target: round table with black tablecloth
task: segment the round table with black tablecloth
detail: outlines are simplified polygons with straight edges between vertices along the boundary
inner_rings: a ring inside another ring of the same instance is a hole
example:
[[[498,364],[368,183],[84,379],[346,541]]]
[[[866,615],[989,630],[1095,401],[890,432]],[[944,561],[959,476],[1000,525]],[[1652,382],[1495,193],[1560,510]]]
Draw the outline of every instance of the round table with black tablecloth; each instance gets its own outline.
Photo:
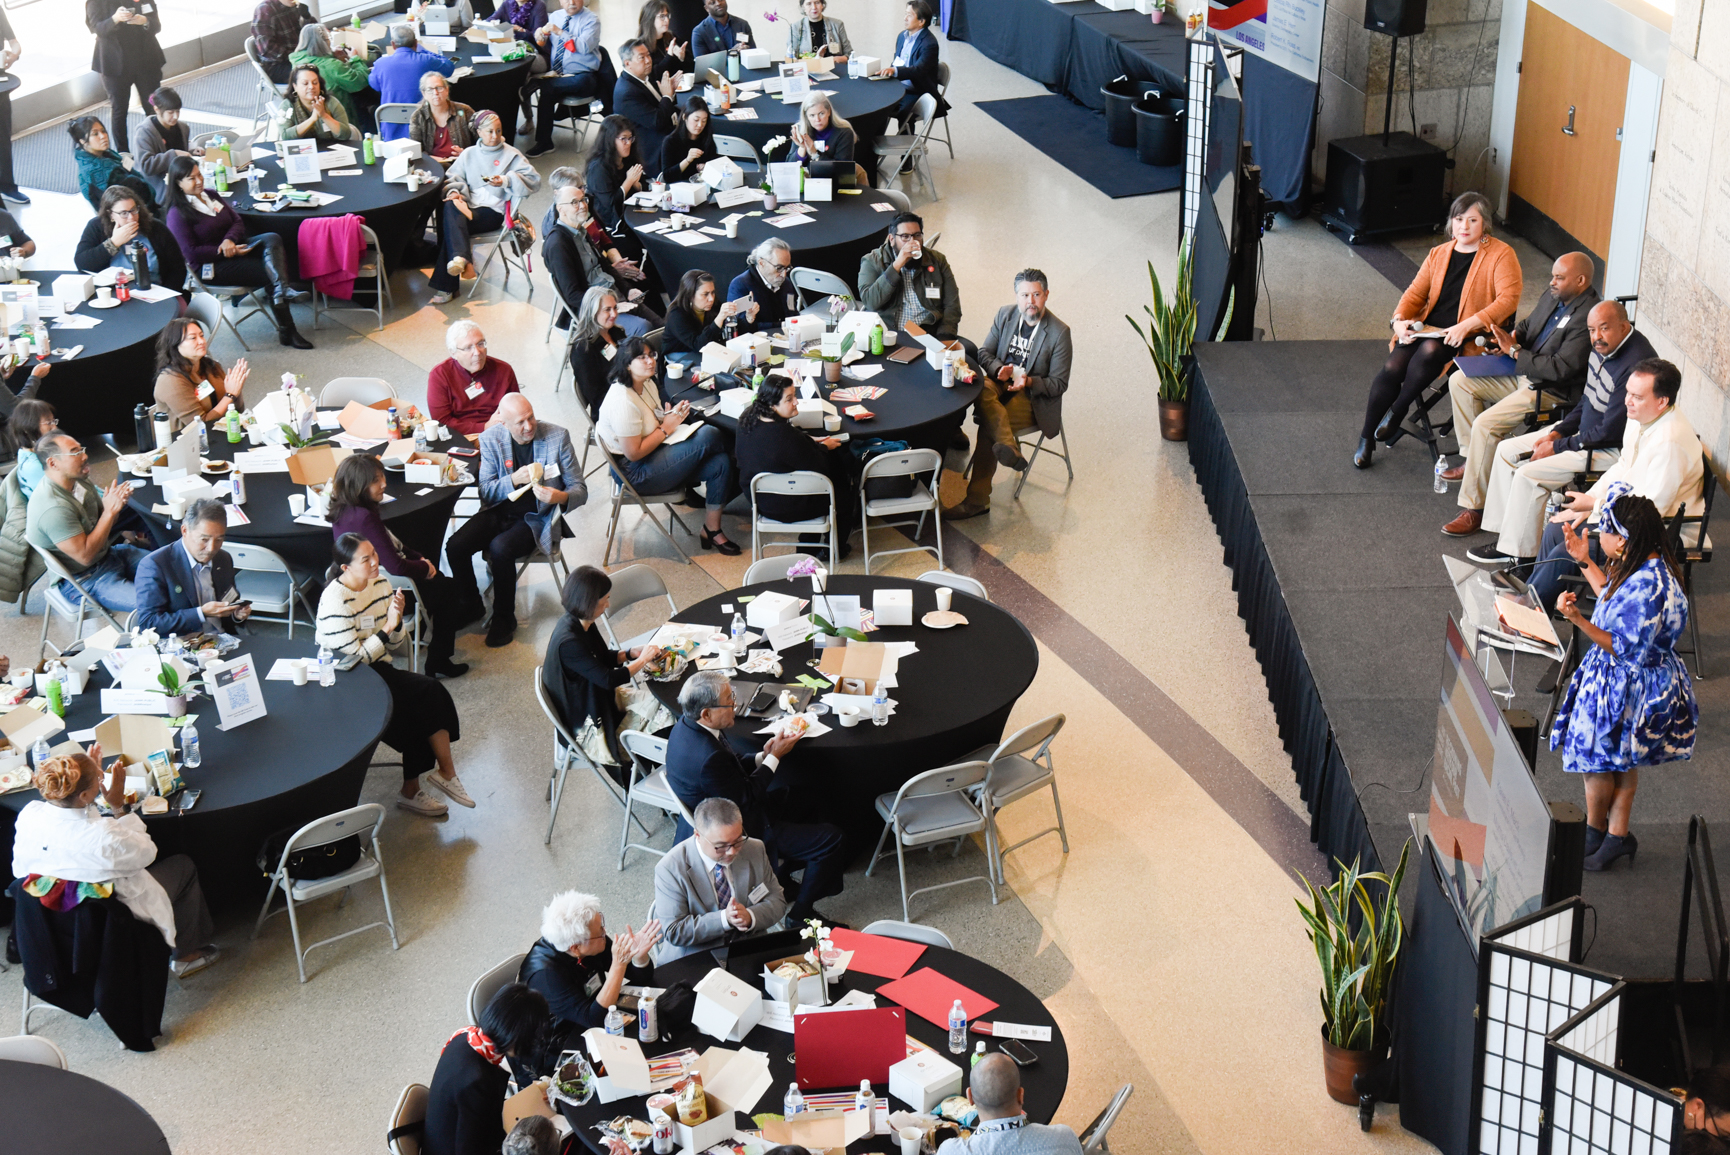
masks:
[[[776,770],[776,786],[790,789],[790,801],[802,820],[824,819],[844,826],[854,846],[869,846],[881,833],[882,823],[873,806],[878,795],[893,792],[917,773],[951,763],[979,748],[1000,742],[1011,710],[1035,677],[1040,656],[1026,625],[1000,607],[956,591],[952,608],[967,617],[970,624],[940,631],[920,624],[923,615],[936,609],[935,585],[881,576],[830,575],[829,593],[860,596],[862,608],[871,609],[874,590],[913,589],[912,626],[885,626],[869,635],[873,642],[915,641],[920,651],[900,660],[896,687],[889,691],[897,710],[883,727],[865,722],[843,729],[831,713],[820,718],[832,732],[801,740]],[[813,597],[809,579],[788,579],[731,590],[678,611],[676,621],[725,629],[733,614],[723,604],[744,611],[738,597],[774,590],[801,598]],[[783,651],[781,683],[793,683],[799,675],[816,673],[806,664],[815,650],[810,642]],[[753,750],[762,747],[764,721],[740,718],[730,736]],[[676,714],[680,681],[648,683],[655,694]],[[761,675],[740,675],[742,681],[764,681]]]
[[[185,852],[197,863],[202,888],[213,908],[255,898],[266,886],[254,860],[266,837],[357,804],[372,755],[390,717],[391,699],[382,679],[366,664],[337,673],[335,687],[319,687],[315,671],[308,686],[264,680],[277,658],[314,658],[316,650],[310,630],[292,640],[276,635],[242,635],[240,648],[230,656],[250,655],[255,661],[268,714],[226,733],[218,728],[215,702],[203,695],[189,704],[198,724],[203,764],[181,771],[190,785],[204,791],[194,810],[144,817],[161,857]],[[84,693],[68,700],[64,721],[69,732],[95,727],[105,716],[100,707],[100,689],[112,684],[105,667],[96,667]],[[15,812],[40,796],[32,789],[0,796],[0,806]],[[3,848],[10,863],[10,830]]]
[[[332,176],[327,169],[318,183],[306,186],[309,190],[338,195],[341,199],[322,208],[286,208],[279,211],[262,211],[248,194],[244,181],[233,185],[228,196],[250,236],[272,231],[282,236],[290,265],[289,276],[297,280],[300,222],[317,217],[337,217],[352,213],[360,215],[377,236],[387,267],[398,268],[409,242],[420,237],[433,209],[441,199],[443,168],[435,161],[423,158],[413,164],[434,179],[411,193],[407,184],[384,181],[382,159],[370,167],[362,163],[360,142],[347,142],[357,149],[354,167],[360,169],[360,176]],[[283,171],[277,157],[252,161],[264,174],[259,187],[262,192],[276,191],[283,182]]]
[[[889,204],[888,197],[870,188],[853,194],[837,190],[833,201],[811,203],[814,219],[809,223],[779,228],[765,222],[786,211],[764,212],[761,203],[748,203],[732,208],[720,208],[711,200],[686,214],[703,220],[703,225],[724,229],[723,218],[736,213],[763,212],[761,216],[740,218],[737,238],[705,233],[706,243],[685,246],[661,233],[641,231],[637,226],[668,217],[664,212],[650,213],[627,207],[624,220],[644,245],[665,285],[676,286],[685,272],[697,268],[715,275],[722,300],[729,282],[747,267],[748,255],[759,242],[776,235],[791,245],[793,266],[814,268],[835,274],[851,287],[857,284],[862,257],[883,242],[893,213],[874,210],[872,204]]]
[[[299,575],[322,575],[332,558],[333,536],[330,527],[297,522],[292,516],[287,498],[292,494],[305,494],[305,487],[295,484],[286,472],[254,472],[245,475],[246,500],[241,508],[250,522],[228,527],[228,540],[264,546],[278,553]],[[405,483],[400,472],[387,470],[387,501],[380,509],[386,525],[404,544],[430,558],[439,558],[446,530],[462,487],[413,485]],[[160,489],[146,479],[127,474],[122,477],[135,486],[129,504],[150,520],[166,525],[171,519],[151,511],[153,505],[165,503]],[[231,445],[220,425],[209,430],[210,459],[232,461],[235,452],[253,449],[247,440]],[[459,442],[433,443],[428,449],[441,452],[453,446],[470,447],[465,437]],[[224,479],[227,474],[204,474],[205,480],[215,483]],[[478,457],[468,459],[470,473],[478,472]],[[169,526],[170,535],[178,535],[175,527]]]
[[[122,443],[132,440],[135,406],[152,403],[155,374],[155,342],[162,329],[184,309],[186,299],[179,294],[157,302],[133,300],[103,310],[84,302],[73,312],[98,319],[100,324],[88,329],[63,329],[50,324],[50,340],[56,354],[50,357],[51,372],[37,395],[54,406],[62,429],[85,439],[97,434],[115,434]],[[64,275],[87,275],[65,270],[26,269],[25,276],[38,283],[41,295],[51,294],[55,278]],[[82,352],[68,362],[59,351],[82,345]]]
[[[930,946],[914,962],[912,971],[928,967],[1000,1005],[988,1017],[1031,1026],[1050,1026],[1051,1041],[1025,1043],[1038,1060],[1021,1071],[1027,1118],[1036,1123],[1050,1123],[1066,1092],[1068,1077],[1067,1046],[1062,1031],[1038,997],[1009,975],[988,964],[956,951]],[[643,1047],[649,1057],[688,1047],[701,1053],[710,1047],[747,1048],[768,1054],[771,1084],[751,1112],[781,1114],[781,1097],[796,1075],[793,1059],[795,1036],[759,1024],[739,1043],[722,1043],[688,1025]],[[633,1096],[602,1105],[598,1096],[581,1106],[560,1103],[560,1109],[590,1150],[607,1155],[595,1125],[623,1114],[647,1121],[645,1098]],[[799,947],[783,945],[768,955],[752,950],[752,939],[733,944],[727,969],[760,988],[763,959],[799,953]],[[663,988],[680,981],[694,985],[716,965],[706,950],[655,968],[653,984]],[[967,1071],[968,1056],[948,1054],[946,1029],[909,1012],[907,1033]],[[831,983],[831,997],[838,998],[848,990],[873,992],[890,980],[850,971]],[[889,1137],[869,1135],[847,1147],[852,1152],[891,1150]],[[998,1049],[993,1039],[969,1033],[967,1051],[983,1040],[989,1052]],[[891,1097],[890,1112],[909,1111],[909,1104]],[[889,1096],[886,1083],[872,1087],[879,1098]],[[746,1131],[754,1129],[746,1118],[736,1117]],[[879,998],[878,1006],[894,1005],[890,999]],[[857,1086],[821,1090],[856,1091]],[[771,941],[789,939],[790,935],[775,935]]]
[[[5,1148],[9,1155],[66,1155],[73,1152],[100,1152],[104,1155],[169,1155],[170,1147],[159,1125],[138,1103],[110,1085],[84,1075],[41,1064],[0,1059],[0,1120],[4,1120]]]
[[[853,403],[834,403],[842,415],[840,432],[859,438],[907,441],[912,448],[933,448],[941,454],[982,389],[977,379],[973,384],[958,383],[951,389],[942,388],[940,370],[932,368],[924,357],[908,364],[868,355],[854,364],[861,366],[881,366],[883,371],[861,382],[844,376],[836,386],[820,384],[819,391],[826,400],[833,389],[860,386],[877,386],[887,390],[881,397],[859,403],[875,416],[861,421],[844,414]],[[713,405],[714,395],[683,380],[677,388],[670,384],[663,390],[666,401],[689,400],[693,407]],[[718,412],[703,419],[716,425],[731,437],[737,433],[737,419]],[[903,332],[898,337],[899,346],[913,345],[913,339]]]
[[[844,75],[844,64],[839,75],[812,76],[812,88],[831,92],[830,100],[838,116],[852,124],[858,138],[854,158],[875,180],[874,145],[882,135],[889,117],[907,91],[898,80],[851,79]],[[734,120],[717,112],[712,131],[745,138],[760,150],[775,136],[787,137],[799,114],[800,104],[783,102],[779,95],[770,93],[743,102],[735,100],[734,109],[749,109],[756,114],[754,119]],[[746,70],[740,72],[740,84],[778,77],[778,69]],[[778,54],[785,49],[783,40],[769,50]],[[775,28],[774,36],[782,38],[781,29]],[[786,159],[779,149],[777,159]]]
[[[504,123],[507,142],[514,137],[521,103],[520,91],[527,82],[533,52],[517,61],[502,61],[492,56],[487,46],[459,36],[457,51],[447,54],[461,67],[473,67],[474,74],[451,83],[451,99],[479,111],[484,109],[496,112]]]

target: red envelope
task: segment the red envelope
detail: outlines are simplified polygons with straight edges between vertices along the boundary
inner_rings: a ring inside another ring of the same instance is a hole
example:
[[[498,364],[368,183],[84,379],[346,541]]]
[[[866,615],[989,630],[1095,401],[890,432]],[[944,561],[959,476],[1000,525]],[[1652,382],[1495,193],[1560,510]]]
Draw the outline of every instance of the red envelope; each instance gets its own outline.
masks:
[[[877,935],[870,935],[843,928],[837,927],[831,929],[831,941],[838,950],[854,952],[848,970],[890,979],[898,979],[904,977],[926,949],[924,944]]]
[[[988,1014],[999,1006],[996,1002],[940,974],[929,967],[924,967],[905,977],[883,985],[876,992],[879,996],[890,999],[937,1026],[947,1030],[949,1013],[955,1001],[959,999],[970,1022]]]
[[[846,1087],[856,1089],[862,1079],[878,1085],[887,1084],[889,1067],[905,1058],[906,1011],[898,1006],[795,1014],[794,1019],[794,1050],[797,1081],[803,1090]]]

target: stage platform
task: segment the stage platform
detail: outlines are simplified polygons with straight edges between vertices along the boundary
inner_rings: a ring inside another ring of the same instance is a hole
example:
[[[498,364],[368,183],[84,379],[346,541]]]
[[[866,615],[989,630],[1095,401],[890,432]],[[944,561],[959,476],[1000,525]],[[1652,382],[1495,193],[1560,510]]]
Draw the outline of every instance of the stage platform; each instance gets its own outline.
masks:
[[[1191,459],[1232,568],[1240,609],[1264,671],[1281,732],[1312,815],[1312,836],[1324,853],[1350,861],[1355,852],[1392,866],[1409,831],[1408,813],[1427,811],[1446,615],[1458,610],[1441,555],[1459,558],[1489,535],[1457,540],[1439,531],[1457,512],[1457,485],[1445,496],[1433,492],[1432,462],[1424,447],[1408,438],[1392,450],[1378,449],[1373,469],[1359,471],[1351,464],[1371,380],[1386,354],[1385,341],[1199,343],[1189,431]],[[1729,576],[1722,565],[1696,566],[1694,577],[1707,679],[1696,683],[1701,725],[1694,760],[1643,771],[1631,828],[1640,841],[1636,865],[1584,876],[1583,899],[1595,908],[1598,926],[1587,963],[1634,979],[1666,976],[1672,970],[1687,824],[1691,814],[1703,814],[1717,834],[1721,873],[1730,870],[1730,630]],[[1581,784],[1546,747],[1534,772],[1543,797],[1584,805]],[[1526,654],[1514,665],[1515,705],[1543,717],[1549,696],[1536,694],[1542,662]],[[1697,928],[1689,975],[1705,977]]]

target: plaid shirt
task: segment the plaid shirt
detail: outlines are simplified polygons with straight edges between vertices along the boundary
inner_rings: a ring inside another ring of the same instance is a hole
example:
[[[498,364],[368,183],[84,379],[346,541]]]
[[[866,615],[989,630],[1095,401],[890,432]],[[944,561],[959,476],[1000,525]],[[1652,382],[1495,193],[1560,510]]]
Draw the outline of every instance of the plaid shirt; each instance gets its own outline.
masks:
[[[286,5],[280,0],[261,0],[253,15],[252,30],[259,57],[267,61],[286,60],[298,46],[301,28],[308,24],[315,23],[316,19],[303,4]]]

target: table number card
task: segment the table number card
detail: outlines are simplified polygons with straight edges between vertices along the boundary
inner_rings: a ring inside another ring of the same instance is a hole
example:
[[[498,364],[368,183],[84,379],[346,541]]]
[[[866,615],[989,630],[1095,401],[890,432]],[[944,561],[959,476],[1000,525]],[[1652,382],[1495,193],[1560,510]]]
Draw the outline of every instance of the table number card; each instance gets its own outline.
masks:
[[[276,147],[284,174],[284,180],[292,184],[317,183],[322,181],[322,175],[318,158],[316,141],[311,140],[276,141]]]
[[[220,718],[218,729],[228,731],[267,714],[256,665],[250,655],[240,655],[230,660],[211,664],[206,671],[206,685],[217,707]]]

